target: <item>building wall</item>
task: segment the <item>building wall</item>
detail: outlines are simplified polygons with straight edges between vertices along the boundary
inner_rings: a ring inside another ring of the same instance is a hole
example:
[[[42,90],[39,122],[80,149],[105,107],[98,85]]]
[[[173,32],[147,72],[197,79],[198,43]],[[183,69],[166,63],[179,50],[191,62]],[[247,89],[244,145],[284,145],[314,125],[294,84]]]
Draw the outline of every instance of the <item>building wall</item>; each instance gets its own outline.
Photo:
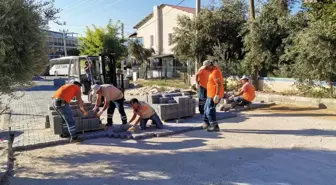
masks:
[[[173,45],[170,45],[169,42],[169,34],[171,34],[172,35],[174,31],[174,27],[177,27],[177,20],[178,16],[182,16],[185,15],[193,18],[194,14],[190,13],[180,10],[167,6],[166,6],[162,8],[162,13],[164,16],[163,15],[162,31],[163,39],[162,37],[163,43],[163,48],[162,53],[165,54],[170,54],[174,53],[172,51]]]
[[[142,38],[144,48],[154,48],[155,43],[152,44],[154,45],[151,45],[151,36],[152,34],[154,38],[155,33],[156,28],[156,20],[155,22],[153,17],[152,17],[143,25],[137,29],[137,37]],[[153,43],[154,41],[154,39],[153,37]],[[156,52],[158,51],[156,50],[155,50]]]
[[[169,44],[169,34],[173,35],[173,28],[177,26],[177,19],[180,14],[180,16],[184,15],[192,17],[195,14],[190,13],[167,6],[163,6],[163,8],[158,8],[156,5],[153,9],[153,16],[143,25],[137,29],[137,37],[143,38],[144,48],[153,48],[156,54],[172,54],[173,45]],[[151,34],[153,37],[153,44],[151,47]]]

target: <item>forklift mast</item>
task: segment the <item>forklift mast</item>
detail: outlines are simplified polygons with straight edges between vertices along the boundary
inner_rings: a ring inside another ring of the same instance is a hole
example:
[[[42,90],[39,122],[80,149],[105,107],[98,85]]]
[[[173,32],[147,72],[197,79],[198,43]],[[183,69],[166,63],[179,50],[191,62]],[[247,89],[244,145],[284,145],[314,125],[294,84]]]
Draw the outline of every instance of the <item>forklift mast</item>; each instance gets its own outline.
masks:
[[[111,84],[118,88],[124,92],[124,85],[123,74],[121,73],[117,73],[116,66],[116,61],[113,53],[112,53],[107,56],[107,55],[100,54],[101,59],[101,63],[102,81],[103,84]]]

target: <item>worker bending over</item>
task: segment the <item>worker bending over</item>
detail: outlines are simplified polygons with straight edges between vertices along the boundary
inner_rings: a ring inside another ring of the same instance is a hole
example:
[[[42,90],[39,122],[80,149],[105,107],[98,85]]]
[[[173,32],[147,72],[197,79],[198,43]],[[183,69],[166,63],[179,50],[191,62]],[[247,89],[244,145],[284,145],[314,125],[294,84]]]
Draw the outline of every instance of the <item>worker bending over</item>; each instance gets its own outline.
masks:
[[[238,89],[240,90],[234,94],[233,97],[232,96],[234,102],[231,104],[231,108],[233,108],[236,106],[243,106],[251,104],[255,97],[255,89],[252,83],[250,83],[250,81],[248,77],[247,76],[243,76],[240,80],[242,84],[242,88]]]
[[[141,130],[145,130],[146,129],[146,125],[148,120],[152,120],[152,125],[155,125],[158,129],[162,129],[163,128],[163,124],[159,117],[155,112],[155,111],[151,106],[146,103],[142,102],[141,103],[135,98],[134,98],[130,100],[133,110],[133,115],[130,121],[131,126],[132,125],[128,130],[129,131],[136,131],[136,126],[140,121],[140,128]]]
[[[221,70],[216,66],[214,64],[211,60],[210,62],[206,63],[206,67],[210,72],[210,73],[207,84],[207,97],[204,110],[205,110],[204,115],[204,123],[202,127],[202,128],[207,130],[209,132],[216,132],[220,131],[217,121],[216,116],[216,107],[220,100],[224,95],[224,81]]]
[[[210,74],[210,72],[206,67],[209,63],[210,61],[207,60],[203,62],[203,66],[199,69],[197,74],[196,75],[196,80],[198,88],[198,96],[199,100],[198,104],[199,106],[199,110],[200,114],[204,115],[204,107],[207,97],[207,86],[208,78]]]
[[[67,84],[60,87],[54,94],[52,98],[52,105],[59,115],[60,115],[67,125],[70,136],[70,142],[77,142],[82,141],[81,137],[77,135],[75,128],[75,123],[71,109],[69,103],[75,96],[78,101],[81,110],[84,114],[85,115],[87,114],[83,106],[83,102],[81,96],[81,83],[80,83],[76,81],[72,81],[71,84]]]
[[[124,96],[121,90],[116,87],[112,85],[108,84],[100,85],[96,84],[91,86],[92,92],[93,95],[97,95],[97,98],[95,106],[93,110],[95,113],[98,109],[98,107],[101,103],[102,95],[104,98],[104,105],[102,109],[102,110],[97,113],[97,116],[100,117],[107,108],[107,126],[113,126],[113,115],[116,107],[118,110],[120,114],[122,122],[122,129],[127,123],[127,117],[124,108]]]

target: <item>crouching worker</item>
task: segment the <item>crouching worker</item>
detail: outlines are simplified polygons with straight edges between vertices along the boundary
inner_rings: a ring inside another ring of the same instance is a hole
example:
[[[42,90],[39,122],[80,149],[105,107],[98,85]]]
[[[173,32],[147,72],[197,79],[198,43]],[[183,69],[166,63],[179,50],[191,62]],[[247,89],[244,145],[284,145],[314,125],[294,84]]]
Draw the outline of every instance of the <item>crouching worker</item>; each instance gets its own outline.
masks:
[[[80,136],[77,135],[75,128],[75,123],[71,109],[69,103],[75,96],[78,101],[80,108],[84,115],[86,115],[87,114],[83,106],[83,102],[81,96],[81,83],[80,83],[76,81],[72,81],[71,84],[67,84],[60,87],[54,94],[52,98],[52,105],[59,115],[60,115],[67,125],[70,136],[70,142],[79,142],[83,140]]]
[[[138,99],[135,98],[130,100],[131,106],[132,104],[133,112],[134,112],[132,117],[130,121],[131,126],[132,125],[128,130],[129,131],[136,131],[136,127],[139,123],[140,121],[140,128],[141,130],[145,130],[146,129],[146,125],[148,120],[152,120],[152,125],[155,125],[158,129],[162,129],[163,128],[163,124],[158,115],[157,115],[152,107],[146,103],[141,102],[141,104],[138,100]]]
[[[255,89],[252,83],[250,83],[249,79],[247,76],[243,76],[240,80],[241,80],[242,86],[243,87],[239,89],[239,91],[234,94],[233,97],[232,96],[234,102],[231,104],[231,108],[233,108],[237,106],[245,106],[251,104],[255,97]]]

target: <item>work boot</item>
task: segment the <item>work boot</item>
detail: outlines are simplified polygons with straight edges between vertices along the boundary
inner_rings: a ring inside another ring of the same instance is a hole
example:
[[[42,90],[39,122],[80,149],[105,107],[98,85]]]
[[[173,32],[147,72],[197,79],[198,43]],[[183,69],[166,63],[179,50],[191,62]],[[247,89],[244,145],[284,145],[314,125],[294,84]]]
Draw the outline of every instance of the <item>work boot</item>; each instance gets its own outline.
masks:
[[[203,122],[202,129],[206,130],[210,125],[208,123],[204,123]]]
[[[220,130],[219,126],[217,125],[219,124],[213,124],[211,125],[207,128],[208,133],[209,132],[219,132]]]
[[[70,134],[63,134],[65,133],[59,135],[61,136],[59,137],[64,138],[69,138],[70,136]]]
[[[84,141],[84,139],[82,137],[78,136],[73,136],[75,137],[71,137],[70,140],[71,143],[75,143]]]

